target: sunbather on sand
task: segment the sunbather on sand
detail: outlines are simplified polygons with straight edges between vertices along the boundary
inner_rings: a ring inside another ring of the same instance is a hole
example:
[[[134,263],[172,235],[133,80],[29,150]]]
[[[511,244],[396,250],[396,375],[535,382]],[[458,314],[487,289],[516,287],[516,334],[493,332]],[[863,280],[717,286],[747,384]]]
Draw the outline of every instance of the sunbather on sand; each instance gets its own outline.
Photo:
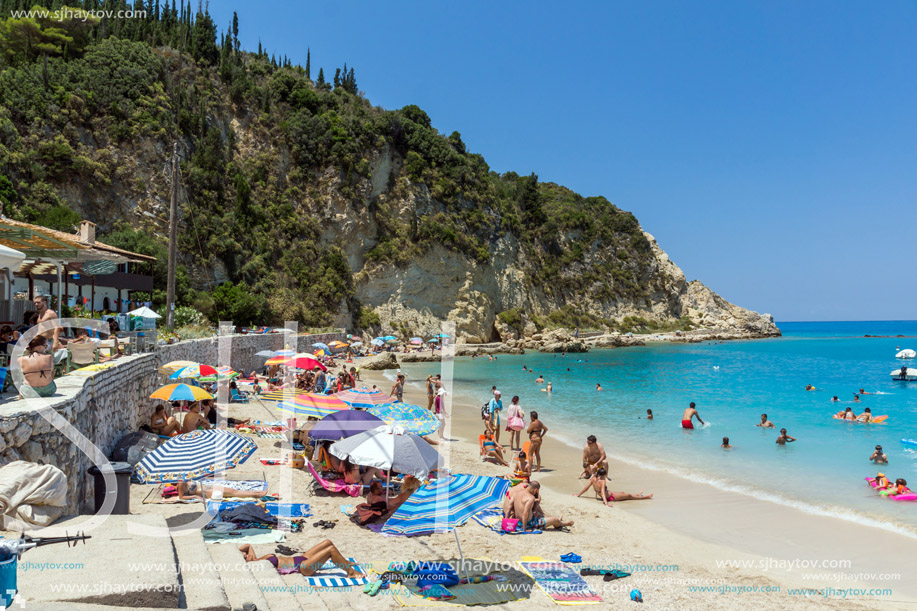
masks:
[[[374,478],[384,479],[384,477],[379,469],[372,467],[366,467],[363,473],[360,472],[360,466],[350,463],[349,459],[343,459],[341,466],[344,476],[344,480],[346,484],[356,484],[367,485],[371,483]]]
[[[211,499],[214,495],[226,497],[249,498],[261,498],[265,496],[280,498],[276,495],[268,495],[264,492],[258,491],[246,491],[238,490],[218,485],[213,485],[207,482],[190,481],[178,483],[179,500]]]
[[[243,544],[238,549],[243,552],[246,562],[267,560],[277,569],[280,574],[288,574],[298,572],[305,576],[311,576],[329,560],[337,567],[347,571],[347,577],[353,578],[361,575],[356,566],[346,559],[328,538],[299,556],[279,556],[275,554],[268,554],[264,556],[258,557],[250,544]]]
[[[630,500],[642,500],[651,499],[653,494],[645,495],[641,492],[636,494],[632,494],[624,492],[612,492],[607,490],[607,471],[603,468],[599,468],[580,493],[573,496],[579,497],[587,491],[590,487],[594,488],[596,494],[603,502],[607,506],[612,506],[612,502]]]
[[[172,436],[178,434],[181,430],[181,425],[173,416],[168,416],[164,406],[160,404],[156,408],[151,418],[151,422],[150,427],[156,434],[166,436]]]
[[[487,458],[495,460],[499,464],[506,467],[511,466],[505,460],[503,454],[503,447],[495,441],[491,433],[487,433],[482,443],[480,454]]]
[[[524,530],[531,530],[547,528],[554,528],[559,529],[568,527],[573,525],[574,521],[566,521],[562,517],[547,517],[540,514],[544,513],[539,511],[537,506],[540,502],[540,484],[534,480],[523,490],[519,492],[515,499],[514,506],[515,516],[519,517]]]
[[[388,508],[390,513],[394,513],[421,485],[420,480],[411,475],[405,476],[401,486],[401,492],[397,496],[391,497],[388,501]]]

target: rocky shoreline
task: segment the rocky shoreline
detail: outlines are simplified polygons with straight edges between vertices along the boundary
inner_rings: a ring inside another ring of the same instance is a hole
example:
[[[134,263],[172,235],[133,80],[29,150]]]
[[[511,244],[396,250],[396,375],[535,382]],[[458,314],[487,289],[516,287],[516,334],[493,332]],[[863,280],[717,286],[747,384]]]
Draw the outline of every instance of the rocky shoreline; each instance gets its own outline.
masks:
[[[478,356],[508,354],[524,354],[529,351],[548,353],[583,353],[596,348],[621,348],[637,346],[644,346],[648,343],[698,343],[706,341],[722,341],[760,339],[782,336],[780,332],[772,333],[739,332],[719,330],[703,330],[636,335],[611,333],[578,338],[565,328],[542,333],[536,333],[529,337],[498,342],[479,344],[462,343],[455,345],[455,356]],[[437,362],[441,360],[440,352],[421,351],[405,353],[387,352],[360,360],[361,369],[376,370],[397,368],[400,363]]]

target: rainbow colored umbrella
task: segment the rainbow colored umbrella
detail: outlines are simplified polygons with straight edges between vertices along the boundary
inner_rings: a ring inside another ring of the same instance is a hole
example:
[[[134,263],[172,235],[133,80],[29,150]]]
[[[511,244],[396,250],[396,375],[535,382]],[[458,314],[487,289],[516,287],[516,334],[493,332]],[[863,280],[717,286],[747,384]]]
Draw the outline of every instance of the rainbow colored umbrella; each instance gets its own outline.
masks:
[[[240,372],[235,371],[227,366],[216,367],[217,374],[200,377],[198,381],[205,382],[214,382],[220,380],[225,380],[234,379],[240,376]]]
[[[161,366],[158,371],[165,374],[171,374],[180,369],[190,366],[198,365],[199,363],[192,361],[182,360],[178,360],[167,363]]]
[[[169,376],[169,379],[192,378],[199,378],[205,376],[215,376],[218,374],[218,370],[212,366],[201,364],[194,364],[177,370]]]
[[[169,384],[158,389],[150,395],[150,398],[168,401],[195,401],[213,399],[214,397],[203,389],[199,387],[179,383],[177,384]]]
[[[364,387],[360,389],[349,389],[335,394],[334,396],[351,406],[351,408],[367,409],[392,403],[392,398],[379,390],[371,390]]]
[[[311,393],[304,393],[287,400],[283,400],[277,404],[277,408],[297,415],[321,418],[333,413],[350,410],[350,406],[333,395],[326,395]]]
[[[422,436],[431,434],[439,428],[440,424],[436,416],[429,410],[416,405],[396,402],[369,408],[367,412],[376,416],[387,424],[401,427],[407,432]]]

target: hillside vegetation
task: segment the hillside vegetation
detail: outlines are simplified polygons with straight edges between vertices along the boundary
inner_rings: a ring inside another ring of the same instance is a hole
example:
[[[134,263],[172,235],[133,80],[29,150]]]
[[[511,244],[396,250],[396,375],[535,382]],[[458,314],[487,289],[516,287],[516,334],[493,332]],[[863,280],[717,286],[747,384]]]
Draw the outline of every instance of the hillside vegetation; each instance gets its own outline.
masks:
[[[371,310],[357,298],[355,274],[406,267],[437,245],[467,258],[469,266],[489,266],[495,244],[510,240],[518,250],[517,262],[535,291],[554,304],[569,304],[569,318],[613,323],[598,304],[647,303],[654,286],[651,248],[636,219],[601,197],[583,197],[559,185],[542,183],[534,173],[493,173],[482,156],[468,150],[459,132],[440,135],[425,112],[413,104],[394,111],[373,106],[359,89],[354,67],[322,68],[272,56],[267,50],[243,51],[239,44],[237,19],[221,32],[204,9],[156,0],[127,5],[109,0],[73,3],[74,18],[9,16],[11,10],[61,9],[61,3],[0,0],[0,62],[0,194],[4,215],[68,231],[80,216],[98,223],[104,241],[163,257],[168,210],[171,142],[179,141],[182,175],[179,301],[208,313],[211,319],[231,318],[237,322],[297,320],[313,326],[346,319],[356,325],[374,323]],[[329,206],[352,211],[371,231],[363,247],[339,243],[329,231]],[[88,18],[77,9],[114,11],[131,8],[147,11],[144,19]],[[155,302],[164,301],[164,259],[157,269]],[[376,171],[382,158],[390,160],[391,171],[380,178]],[[436,205],[405,209],[403,203],[421,199]]]

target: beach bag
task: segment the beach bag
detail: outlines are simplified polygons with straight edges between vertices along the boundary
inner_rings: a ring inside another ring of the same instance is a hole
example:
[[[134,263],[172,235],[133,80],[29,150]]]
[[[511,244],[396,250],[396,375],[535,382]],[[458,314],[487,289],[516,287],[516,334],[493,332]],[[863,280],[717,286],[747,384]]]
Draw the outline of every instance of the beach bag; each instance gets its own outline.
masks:
[[[519,524],[519,520],[517,519],[503,518],[501,524],[501,530],[505,532],[515,532]]]
[[[507,429],[515,431],[520,431],[525,427],[524,419],[521,415],[521,408],[517,408],[509,417],[507,421]]]

